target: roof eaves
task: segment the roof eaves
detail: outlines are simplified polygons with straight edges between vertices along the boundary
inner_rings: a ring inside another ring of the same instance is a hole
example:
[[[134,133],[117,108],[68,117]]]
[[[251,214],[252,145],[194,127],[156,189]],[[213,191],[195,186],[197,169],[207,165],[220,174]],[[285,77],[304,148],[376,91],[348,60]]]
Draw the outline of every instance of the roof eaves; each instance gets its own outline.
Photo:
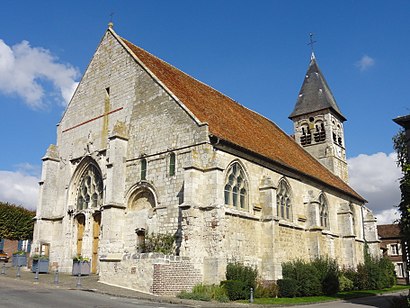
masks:
[[[320,179],[309,174],[303,172],[286,164],[281,162],[265,156],[259,153],[257,153],[249,149],[243,147],[231,141],[221,138],[216,135],[211,135],[211,143],[213,143],[213,146],[218,147],[219,144],[228,146],[236,149],[242,152],[251,154],[253,156],[257,157],[261,160],[269,162],[277,166],[294,174],[297,174],[309,179],[314,182],[321,184],[323,186],[330,187],[335,190],[342,194],[347,195],[363,204],[369,202],[357,193],[353,194],[343,189],[330,184]],[[293,176],[295,178],[300,180],[300,178]],[[213,140],[217,140],[216,142],[212,142]]]

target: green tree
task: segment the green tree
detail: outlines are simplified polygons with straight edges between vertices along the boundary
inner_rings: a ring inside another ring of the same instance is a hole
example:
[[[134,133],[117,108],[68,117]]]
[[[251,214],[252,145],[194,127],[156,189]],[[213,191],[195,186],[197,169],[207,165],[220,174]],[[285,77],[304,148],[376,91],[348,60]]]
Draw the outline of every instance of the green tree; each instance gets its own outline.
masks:
[[[35,216],[35,212],[16,205],[2,202],[0,202],[0,238],[4,238],[12,240],[19,240],[32,239],[33,235],[33,231],[34,225],[33,217]]]
[[[407,152],[406,137],[405,132],[402,128],[393,138],[394,148],[397,154],[397,162],[398,166],[402,169],[403,176],[400,181],[401,199],[400,203],[398,207],[400,214],[400,221],[399,223],[402,235],[403,235],[405,242],[410,243],[410,167],[409,156]]]

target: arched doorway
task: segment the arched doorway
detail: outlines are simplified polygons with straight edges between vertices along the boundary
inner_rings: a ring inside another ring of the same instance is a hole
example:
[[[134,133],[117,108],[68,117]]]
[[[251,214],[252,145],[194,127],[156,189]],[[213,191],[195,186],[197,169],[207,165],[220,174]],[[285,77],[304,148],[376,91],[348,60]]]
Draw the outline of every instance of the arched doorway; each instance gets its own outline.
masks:
[[[85,157],[78,166],[71,182],[71,188],[70,201],[74,208],[75,218],[76,239],[76,254],[85,257],[91,257],[91,271],[95,274],[98,270],[98,264],[99,258],[98,254],[101,220],[101,208],[103,204],[104,194],[103,178],[101,170],[96,162],[91,157]]]

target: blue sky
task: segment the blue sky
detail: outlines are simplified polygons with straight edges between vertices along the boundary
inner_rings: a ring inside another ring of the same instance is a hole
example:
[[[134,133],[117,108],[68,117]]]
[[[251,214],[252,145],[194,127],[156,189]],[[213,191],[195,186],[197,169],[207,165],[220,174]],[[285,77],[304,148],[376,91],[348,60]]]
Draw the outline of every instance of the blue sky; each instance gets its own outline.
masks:
[[[220,1],[214,0],[200,1],[2,1],[2,17],[0,21],[0,125],[2,136],[0,156],[0,200],[18,203],[30,208],[35,208],[42,157],[49,144],[55,143],[56,128],[71,92],[85,70],[106,29],[112,12],[115,31],[120,35],[250,108],[269,118],[291,135],[293,129],[292,122],[287,118],[294,106],[310,59],[309,33],[314,32],[316,59],[343,113],[348,120],[345,124],[346,147],[350,165],[351,185],[367,199],[381,221],[392,213],[393,206],[399,202],[398,182],[399,172],[395,166],[391,138],[399,129],[391,118],[410,113],[410,104],[407,93],[410,82],[410,1]]]

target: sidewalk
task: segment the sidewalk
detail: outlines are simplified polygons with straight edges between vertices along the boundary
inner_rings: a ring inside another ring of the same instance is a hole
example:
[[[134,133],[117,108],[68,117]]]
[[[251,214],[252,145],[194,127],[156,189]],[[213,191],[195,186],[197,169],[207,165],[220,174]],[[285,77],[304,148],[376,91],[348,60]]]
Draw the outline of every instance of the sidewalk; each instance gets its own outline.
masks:
[[[68,273],[58,273],[58,283],[54,283],[56,278],[54,272],[50,272],[47,274],[38,274],[38,280],[35,279],[35,273],[33,273],[26,267],[22,267],[20,270],[20,277],[17,277],[17,268],[11,266],[11,262],[5,264],[5,274],[1,274],[3,271],[3,264],[1,261],[0,266],[0,279],[10,279],[19,280],[23,283],[31,283],[46,288],[75,289],[109,295],[117,297],[133,298],[160,303],[167,303],[195,307],[250,307],[250,304],[230,303],[208,302],[196,301],[180,299],[175,297],[166,297],[153,295],[132,290],[113,286],[98,282],[98,275],[81,276],[79,285],[79,278]]]

